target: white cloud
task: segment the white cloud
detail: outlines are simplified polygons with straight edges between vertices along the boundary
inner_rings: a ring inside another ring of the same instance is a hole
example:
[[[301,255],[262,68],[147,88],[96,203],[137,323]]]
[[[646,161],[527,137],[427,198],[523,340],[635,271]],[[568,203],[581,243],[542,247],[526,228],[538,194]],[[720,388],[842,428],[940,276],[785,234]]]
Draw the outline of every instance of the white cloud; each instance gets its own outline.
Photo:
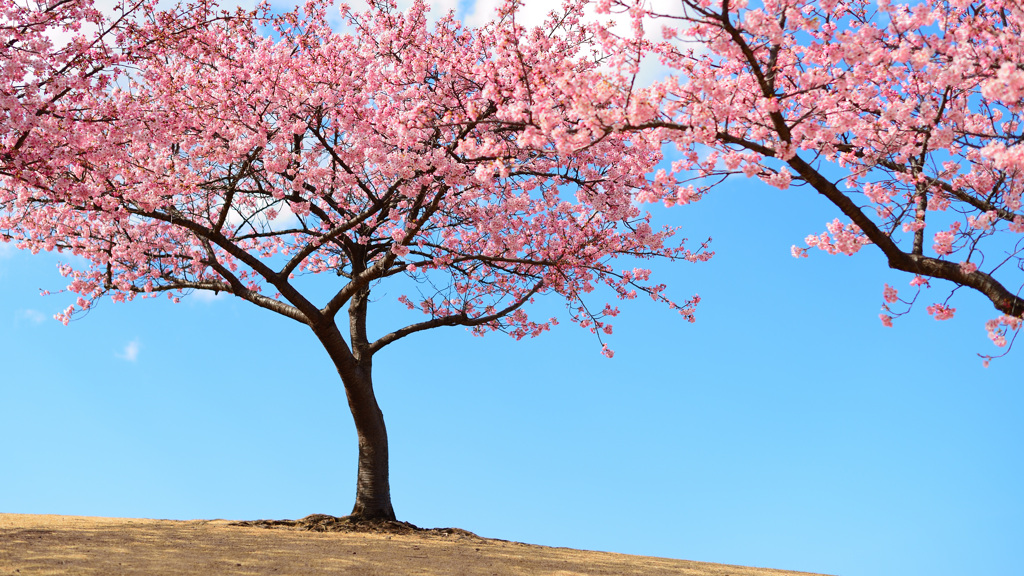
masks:
[[[428,17],[431,21],[435,21],[446,14],[450,11],[455,11],[458,17],[460,0],[428,0],[430,10]],[[412,2],[398,2],[405,9],[413,4]],[[408,4],[408,6],[403,5]]]
[[[263,213],[252,216],[251,213],[245,214],[232,206],[228,213],[227,222],[232,226],[245,226],[247,232],[250,224],[258,229],[263,230],[269,229],[275,231],[283,230],[295,227],[299,225],[299,219],[293,212],[288,204],[282,202],[276,207],[278,211],[273,220],[268,220]]]
[[[56,49],[66,46],[74,35],[81,34],[93,34],[98,30],[93,24],[85,24],[77,31],[56,30],[52,28],[47,31],[46,35],[51,41]],[[93,5],[107,18],[113,20],[121,15],[122,0],[94,0]],[[250,10],[256,7],[256,0],[233,1],[228,0],[221,3],[221,9],[230,11],[237,7]],[[180,3],[176,0],[160,0],[157,5],[157,9],[164,10],[173,8]]]
[[[31,309],[26,309],[18,311],[17,316],[20,319],[26,319],[35,324],[39,324],[45,321],[49,316],[37,310]]]
[[[528,28],[542,25],[551,11],[561,12],[562,7],[559,3],[548,0],[527,0],[521,4],[516,17],[517,23]],[[674,74],[673,70],[662,64],[657,56],[647,55],[641,60],[640,70],[637,75],[637,87],[643,87],[665,79]],[[504,0],[478,0],[466,6],[464,21],[470,26],[482,26],[494,18]],[[596,14],[595,3],[589,3],[585,10],[584,22],[614,22],[611,29],[614,33],[626,36],[631,35],[631,20],[626,14]],[[652,12],[676,17],[683,14],[680,4],[672,0],[652,0],[649,5]],[[645,18],[644,23],[645,33],[648,38],[658,41],[662,40],[661,30],[664,25],[678,25],[677,21],[662,19]]]
[[[215,293],[208,290],[197,290],[192,294],[191,298],[200,302],[209,303],[224,299],[228,294],[224,292]]]
[[[460,14],[459,6],[464,3],[459,0],[425,0],[431,10],[427,13],[428,21],[435,22],[450,11],[455,11],[457,18]],[[354,2],[349,2],[355,12],[362,12],[370,8],[370,2],[366,0],[357,0]],[[397,6],[399,10],[404,12],[410,9],[413,5],[413,0],[397,0]]]
[[[541,25],[548,14],[554,9],[561,9],[557,3],[541,0],[528,0],[520,5],[520,9],[516,16],[516,22],[523,26],[532,27]],[[497,10],[502,4],[504,0],[477,0],[471,8],[467,6],[465,20],[466,24],[473,26],[481,26],[496,17]]]
[[[140,348],[140,344],[138,338],[126,344],[122,352],[116,353],[116,357],[120,358],[129,362],[136,362]]]

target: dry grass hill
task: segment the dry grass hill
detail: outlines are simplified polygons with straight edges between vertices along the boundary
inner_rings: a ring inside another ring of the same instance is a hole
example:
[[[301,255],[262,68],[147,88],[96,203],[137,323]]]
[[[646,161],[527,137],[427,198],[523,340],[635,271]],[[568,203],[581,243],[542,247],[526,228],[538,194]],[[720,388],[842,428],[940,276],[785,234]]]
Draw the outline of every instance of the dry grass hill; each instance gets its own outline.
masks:
[[[796,576],[807,573],[539,546],[482,538],[458,529],[420,530],[405,524],[357,528],[338,524],[333,517],[317,516],[294,522],[257,522],[239,523],[223,520],[182,521],[39,515],[0,514],[0,576],[59,575],[96,576],[248,575],[457,576]]]

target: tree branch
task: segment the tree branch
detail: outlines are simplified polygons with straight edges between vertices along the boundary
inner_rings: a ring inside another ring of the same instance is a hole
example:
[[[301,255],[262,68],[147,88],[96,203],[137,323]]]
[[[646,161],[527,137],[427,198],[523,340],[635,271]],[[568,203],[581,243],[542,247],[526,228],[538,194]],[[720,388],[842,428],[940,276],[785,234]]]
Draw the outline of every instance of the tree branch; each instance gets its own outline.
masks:
[[[476,326],[489,323],[508,315],[526,304],[543,286],[544,282],[541,280],[529,291],[516,301],[504,309],[490,315],[474,318],[470,318],[464,313],[437,318],[407,326],[383,336],[371,344],[368,349],[370,354],[374,354],[387,345],[414,333],[442,326]]]

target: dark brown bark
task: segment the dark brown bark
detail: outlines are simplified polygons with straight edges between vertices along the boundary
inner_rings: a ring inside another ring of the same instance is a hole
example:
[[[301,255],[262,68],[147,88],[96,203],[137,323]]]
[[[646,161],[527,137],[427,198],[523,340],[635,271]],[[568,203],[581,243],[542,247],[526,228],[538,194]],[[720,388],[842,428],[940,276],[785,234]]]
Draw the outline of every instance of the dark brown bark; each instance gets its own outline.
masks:
[[[380,520],[396,520],[390,497],[388,441],[385,423],[374,394],[371,378],[368,369],[365,376],[361,375],[353,381],[347,381],[343,378],[350,409],[353,416],[357,433],[359,449],[356,497],[351,516],[367,519]]]
[[[349,349],[336,325],[332,324],[313,330],[333,360],[343,383],[357,433],[359,452],[355,503],[351,514],[353,518],[371,520],[396,520],[391,502],[389,476],[388,438],[385,423],[373,390],[372,375],[372,364],[369,357],[359,362]]]

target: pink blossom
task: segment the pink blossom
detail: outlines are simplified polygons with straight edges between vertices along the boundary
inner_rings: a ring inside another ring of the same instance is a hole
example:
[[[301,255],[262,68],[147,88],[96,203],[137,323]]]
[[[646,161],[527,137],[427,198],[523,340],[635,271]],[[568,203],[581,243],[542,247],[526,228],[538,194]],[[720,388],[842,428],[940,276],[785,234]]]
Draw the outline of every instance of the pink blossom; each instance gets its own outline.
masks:
[[[326,0],[315,0],[290,12],[241,12],[225,18],[211,2],[186,11],[163,11],[146,2],[107,32],[90,32],[78,49],[49,50],[41,35],[46,26],[0,26],[0,69],[15,89],[0,92],[6,122],[0,128],[0,236],[32,251],[71,249],[79,259],[61,268],[78,300],[59,317],[64,322],[105,295],[119,301],[165,293],[172,299],[196,290],[222,290],[293,319],[322,324],[337,313],[305,299],[297,278],[329,272],[341,279],[333,308],[350,301],[357,286],[376,285],[403,270],[423,280],[423,294],[398,300],[433,321],[444,317],[479,334],[500,330],[517,338],[538,336],[557,322],[533,322],[529,306],[542,295],[564,299],[574,322],[605,336],[613,329],[589,315],[606,289],[608,298],[631,299],[643,293],[692,320],[696,298],[675,303],[646,267],[620,278],[608,262],[619,257],[706,261],[714,253],[705,245],[691,252],[671,227],[654,228],[635,201],[670,200],[679,205],[699,199],[704,189],[680,183],[688,160],[666,171],[659,139],[634,139],[619,130],[629,120],[657,119],[668,85],[627,95],[624,82],[594,57],[594,37],[568,4],[564,20],[549,20],[547,34],[531,34],[512,24],[472,28],[445,17],[433,24],[420,0],[404,11],[377,3],[364,12],[343,9],[344,32],[326,19]],[[52,29],[69,30],[102,17],[84,0],[70,0],[54,7]],[[722,160],[733,168],[762,159],[760,155],[739,151]],[[563,191],[569,178],[578,195],[573,202]],[[14,7],[6,19],[35,17]],[[104,74],[66,73],[96,68]],[[39,50],[20,50],[26,40]],[[619,310],[605,303],[606,316]]]
[[[1007,315],[1003,315],[998,318],[990,320],[986,322],[986,329],[989,337],[996,346],[1004,348],[1007,344],[1006,336],[1008,331],[1016,331],[1020,330],[1024,321],[1020,318]]]
[[[898,301],[898,293],[896,289],[885,283],[884,288],[884,300],[889,303],[894,303]]]
[[[951,319],[957,309],[947,307],[941,304],[934,304],[927,307],[927,312],[935,317],[936,320],[944,320]]]
[[[934,236],[934,241],[933,248],[938,255],[948,255],[952,253],[953,249],[952,245],[955,239],[955,231],[953,230],[937,232]]]
[[[674,144],[682,159],[672,166],[678,181],[687,182],[686,169],[701,180],[701,193],[726,182],[739,171],[767,182],[776,192],[767,192],[780,211],[797,210],[803,198],[814,196],[827,202],[838,217],[821,232],[806,236],[806,248],[791,248],[793,257],[803,257],[811,247],[833,254],[851,255],[874,243],[890,267],[915,274],[924,270],[948,280],[949,263],[968,259],[968,253],[1003,254],[1018,241],[1006,235],[1024,233],[1024,121],[1024,48],[1018,32],[1024,27],[1024,12],[1005,8],[1019,3],[928,0],[906,3],[870,0],[766,2],[741,10],[735,2],[719,13],[713,0],[680,0],[675,10],[648,8],[653,15],[673,24],[672,38],[688,38],[702,49],[692,50],[645,35],[638,20],[637,37],[627,38],[598,24],[599,43],[611,54],[656,57],[676,75],[644,89],[630,72],[620,74],[622,94],[642,93],[652,126],[625,122],[608,127],[630,135],[630,142]],[[1020,252],[1012,252],[1006,265],[995,266],[980,283],[977,277],[963,287],[983,293],[999,311],[1023,308]],[[627,13],[633,4],[624,0],[610,0],[609,11]],[[576,99],[594,103],[597,94],[584,88]],[[963,273],[974,275],[978,269],[965,265]],[[778,193],[796,185],[798,193]]]

